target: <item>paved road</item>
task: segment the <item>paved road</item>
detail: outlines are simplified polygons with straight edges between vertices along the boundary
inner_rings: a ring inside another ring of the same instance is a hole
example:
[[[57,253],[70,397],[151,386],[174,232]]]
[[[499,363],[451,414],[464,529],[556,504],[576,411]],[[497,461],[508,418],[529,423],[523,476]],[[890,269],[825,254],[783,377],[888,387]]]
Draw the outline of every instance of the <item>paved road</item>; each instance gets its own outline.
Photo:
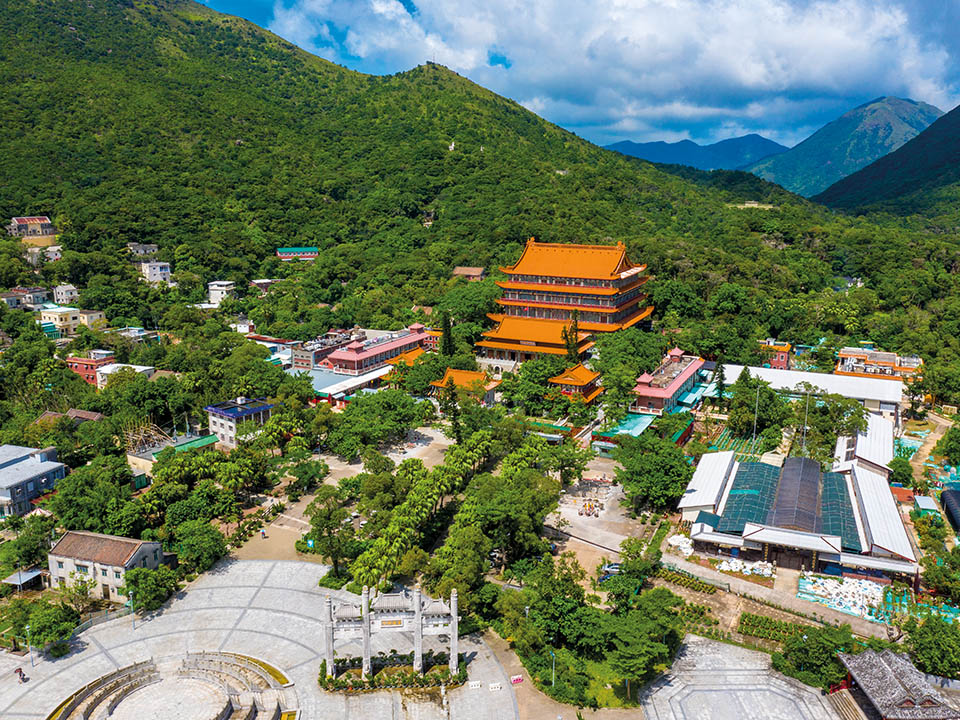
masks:
[[[42,659],[34,667],[7,653],[0,654],[0,717],[4,720],[33,720],[45,717],[65,696],[106,673],[142,660],[180,656],[189,651],[216,650],[240,653],[262,659],[280,669],[292,680],[303,720],[332,718],[446,720],[451,717],[468,720],[517,720],[517,709],[509,679],[483,640],[462,638],[460,650],[471,656],[470,679],[481,683],[479,689],[466,686],[450,691],[446,708],[437,697],[383,691],[352,696],[322,692],[317,685],[317,674],[324,647],[319,616],[325,591],[316,584],[328,567],[314,563],[228,560],[205,575],[159,612],[138,621],[134,630],[129,617],[105,623],[80,634],[72,654],[57,660]],[[401,633],[380,633],[373,635],[373,653],[412,649],[412,636]],[[337,644],[338,655],[360,655],[358,642]],[[23,666],[31,681],[19,686],[12,670]],[[336,590],[330,595],[355,601],[357,597]],[[425,638],[426,648],[443,649],[433,638]],[[490,689],[491,682],[500,689]]]

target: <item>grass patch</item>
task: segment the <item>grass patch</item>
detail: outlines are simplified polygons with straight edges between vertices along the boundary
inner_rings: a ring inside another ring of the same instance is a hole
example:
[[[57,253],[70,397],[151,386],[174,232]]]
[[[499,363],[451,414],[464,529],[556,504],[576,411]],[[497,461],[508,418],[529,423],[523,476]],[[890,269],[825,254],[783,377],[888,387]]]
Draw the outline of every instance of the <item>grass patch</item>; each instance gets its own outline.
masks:
[[[319,587],[339,590],[354,578],[345,568],[341,568],[340,573],[335,576],[332,569],[321,578],[318,582]]]

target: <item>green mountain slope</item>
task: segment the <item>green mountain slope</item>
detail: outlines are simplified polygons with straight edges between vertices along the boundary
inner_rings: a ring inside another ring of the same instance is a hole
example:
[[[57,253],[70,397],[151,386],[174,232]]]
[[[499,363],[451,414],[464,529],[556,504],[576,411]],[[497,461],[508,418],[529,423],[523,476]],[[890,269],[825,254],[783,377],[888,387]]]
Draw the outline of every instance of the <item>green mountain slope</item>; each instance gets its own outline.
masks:
[[[867,207],[902,214],[922,213],[928,215],[951,214],[957,216],[957,202],[960,197],[960,108],[955,108],[899,149],[829,187],[814,199],[831,207],[844,208]]]
[[[872,101],[851,110],[819,130],[810,137],[787,152],[760,160],[744,169],[799,194],[809,197],[822,191],[835,182],[898,148],[922,131],[943,113],[931,105],[901,98],[883,97]]]

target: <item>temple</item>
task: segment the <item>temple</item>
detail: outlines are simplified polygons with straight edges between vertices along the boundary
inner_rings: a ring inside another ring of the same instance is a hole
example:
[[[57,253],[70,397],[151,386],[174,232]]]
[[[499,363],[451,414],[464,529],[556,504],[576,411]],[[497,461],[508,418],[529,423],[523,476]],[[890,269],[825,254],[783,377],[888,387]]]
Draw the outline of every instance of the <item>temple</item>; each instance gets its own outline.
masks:
[[[488,316],[498,323],[477,345],[482,355],[489,358],[521,362],[541,354],[567,354],[562,330],[571,325],[575,316],[578,328],[577,346],[581,354],[592,348],[591,334],[599,332],[611,332],[636,325],[650,316],[653,311],[642,288],[649,278],[645,265],[635,265],[628,260],[625,245],[585,245],[540,243],[531,238],[518,261],[513,266],[499,268],[510,277],[497,283],[504,291],[498,302],[501,312]]]

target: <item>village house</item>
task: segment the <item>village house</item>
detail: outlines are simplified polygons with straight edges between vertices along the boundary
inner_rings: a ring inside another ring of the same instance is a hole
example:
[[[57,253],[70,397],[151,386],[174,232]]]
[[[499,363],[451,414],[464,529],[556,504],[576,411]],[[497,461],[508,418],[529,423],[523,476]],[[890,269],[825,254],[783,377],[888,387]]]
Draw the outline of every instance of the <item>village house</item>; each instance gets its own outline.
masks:
[[[148,262],[141,262],[139,266],[141,274],[148,283],[155,284],[169,284],[171,279],[171,267],[169,263],[157,261],[150,261]]]
[[[462,266],[456,266],[451,274],[455,277],[460,277],[472,282],[484,280],[485,275],[485,271],[483,267]]]
[[[62,284],[54,287],[53,294],[53,301],[59,305],[68,305],[79,298],[79,291],[73,284]]]
[[[786,370],[790,370],[790,353],[792,348],[791,344],[771,338],[759,341],[761,348],[761,353],[764,359],[764,364],[772,368]]]
[[[427,337],[427,330],[424,325],[416,323],[409,326],[406,330],[385,333],[362,340],[353,340],[347,344],[332,351],[318,363],[320,367],[339,373],[351,375],[360,375],[386,367],[390,360],[410,350],[425,344]]]
[[[115,362],[115,358],[113,352],[109,350],[96,349],[88,352],[86,357],[78,356],[68,356],[65,361],[67,365],[68,369],[81,376],[88,384],[97,385],[97,370]]]
[[[21,307],[25,307],[32,310],[40,310],[42,305],[50,300],[50,293],[47,289],[40,287],[28,287],[19,286],[11,288],[11,292],[19,295],[21,299]]]
[[[153,256],[158,252],[158,245],[152,244],[133,242],[126,243],[127,250],[134,256],[138,258]]]
[[[635,398],[629,407],[632,412],[661,415],[683,406],[689,409],[697,400],[691,392],[699,379],[698,373],[704,363],[703,359],[693,355],[687,355],[679,348],[675,347],[667,353],[660,366],[651,373],[645,373],[639,377],[633,391]]]
[[[143,366],[124,363],[114,363],[104,365],[96,369],[96,381],[98,389],[102,389],[106,387],[111,377],[120,371],[129,369],[135,373],[144,376],[149,380],[154,373],[155,368],[151,366]]]
[[[261,427],[270,417],[275,405],[267,403],[264,399],[249,399],[241,396],[231,400],[208,406],[204,408],[208,415],[208,424],[209,432],[217,436],[218,442],[225,447],[232,448],[237,447],[237,431],[240,424],[246,422],[252,422]]]
[[[25,244],[39,246],[46,246],[54,244],[57,233],[57,230],[48,216],[28,216],[24,217],[13,217],[7,228],[9,234],[19,238]]]
[[[61,537],[48,554],[48,564],[51,586],[56,587],[70,586],[79,578],[94,581],[90,596],[114,602],[126,602],[128,598],[119,591],[125,584],[126,571],[136,568],[156,569],[163,561],[164,557],[161,543],[82,531],[69,531]]]
[[[51,447],[40,449],[3,444],[0,448],[0,519],[13,515],[22,516],[32,509],[31,501],[54,489],[56,482],[66,475],[66,466],[57,460],[56,448]]]
[[[512,266],[499,268],[510,277],[497,283],[505,292],[497,301],[501,311],[488,316],[499,324],[494,329],[483,333],[484,339],[477,344],[481,357],[518,363],[542,354],[565,355],[568,351],[564,333],[576,320],[579,332],[574,340],[581,355],[592,347],[591,333],[610,332],[641,324],[654,312],[643,287],[649,278],[645,265],[634,265],[627,259],[625,245],[581,245],[537,242],[531,237],[518,261]]]

